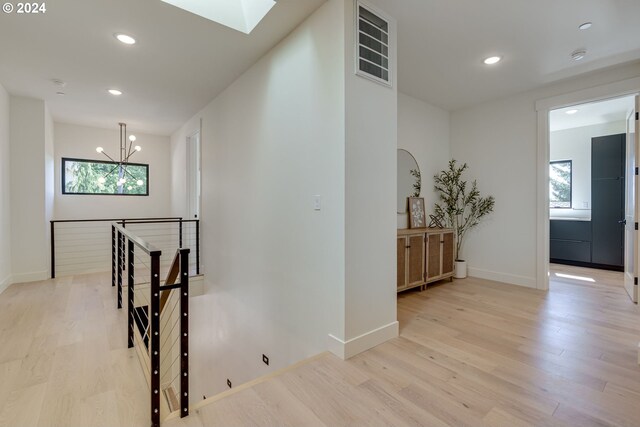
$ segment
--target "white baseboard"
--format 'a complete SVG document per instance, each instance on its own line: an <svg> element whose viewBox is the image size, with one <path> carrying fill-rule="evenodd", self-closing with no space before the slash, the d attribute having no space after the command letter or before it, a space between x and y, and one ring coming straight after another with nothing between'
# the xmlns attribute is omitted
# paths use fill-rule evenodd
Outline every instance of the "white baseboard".
<svg viewBox="0 0 640 427"><path fill-rule="evenodd" d="M354 338L344 341L330 334L329 335L329 351L341 358L345 360L396 337L399 335L399 324L397 320L386 325L373 330Z"/></svg>
<svg viewBox="0 0 640 427"><path fill-rule="evenodd" d="M24 283L36 281L40 281L48 279L49 275L48 271L43 271L39 272L24 273L16 274L12 274L12 284L20 283Z"/></svg>
<svg viewBox="0 0 640 427"><path fill-rule="evenodd" d="M505 283L536 289L537 287L537 283L535 278L510 274L509 273L497 272L470 267L468 269L468 276Z"/></svg>
<svg viewBox="0 0 640 427"><path fill-rule="evenodd" d="M0 294L5 290L13 283L11 274L4 279L5 280L0 281Z"/></svg>

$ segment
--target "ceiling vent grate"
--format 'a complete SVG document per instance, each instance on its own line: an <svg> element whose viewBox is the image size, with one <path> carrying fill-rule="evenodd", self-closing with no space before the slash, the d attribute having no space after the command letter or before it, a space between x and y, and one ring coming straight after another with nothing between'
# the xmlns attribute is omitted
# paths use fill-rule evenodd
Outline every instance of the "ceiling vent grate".
<svg viewBox="0 0 640 427"><path fill-rule="evenodd" d="M390 53L390 27L389 20L381 16L381 12L374 12L371 7L365 5L359 1L357 3L357 18L356 27L357 31L356 44L356 74L386 85L391 86Z"/></svg>

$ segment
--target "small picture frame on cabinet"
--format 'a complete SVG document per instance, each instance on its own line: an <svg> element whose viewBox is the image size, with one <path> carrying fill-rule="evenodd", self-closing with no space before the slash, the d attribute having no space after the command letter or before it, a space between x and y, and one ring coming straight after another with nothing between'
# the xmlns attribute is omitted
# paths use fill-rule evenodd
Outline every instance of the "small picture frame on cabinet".
<svg viewBox="0 0 640 427"><path fill-rule="evenodd" d="M408 197L409 211L409 228L426 228L426 219L424 198L420 197Z"/></svg>

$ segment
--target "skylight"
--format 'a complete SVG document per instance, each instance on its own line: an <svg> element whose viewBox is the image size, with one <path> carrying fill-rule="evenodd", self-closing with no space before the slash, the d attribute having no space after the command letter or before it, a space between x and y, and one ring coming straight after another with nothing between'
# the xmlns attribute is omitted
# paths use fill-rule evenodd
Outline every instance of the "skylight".
<svg viewBox="0 0 640 427"><path fill-rule="evenodd" d="M244 33L249 34L267 14L276 3L274 0L161 0L177 7L210 20Z"/></svg>

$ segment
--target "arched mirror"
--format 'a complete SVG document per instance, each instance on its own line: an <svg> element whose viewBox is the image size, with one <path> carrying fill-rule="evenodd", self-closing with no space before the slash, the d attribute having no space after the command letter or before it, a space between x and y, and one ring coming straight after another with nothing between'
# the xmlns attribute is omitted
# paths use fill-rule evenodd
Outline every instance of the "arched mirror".
<svg viewBox="0 0 640 427"><path fill-rule="evenodd" d="M421 189L421 175L417 162L411 153L403 149L398 149L397 154L397 213L401 214L407 212L408 204L407 197L419 197Z"/></svg>

